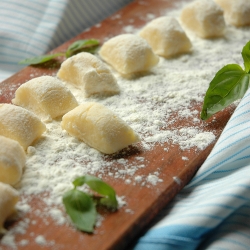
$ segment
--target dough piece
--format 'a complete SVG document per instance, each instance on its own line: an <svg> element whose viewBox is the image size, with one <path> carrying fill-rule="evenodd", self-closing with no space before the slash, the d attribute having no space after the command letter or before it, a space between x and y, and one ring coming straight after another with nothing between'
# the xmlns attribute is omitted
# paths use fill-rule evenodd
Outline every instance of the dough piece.
<svg viewBox="0 0 250 250"><path fill-rule="evenodd" d="M0 136L0 182L6 183L11 185L15 185L20 179L22 175L23 169L24 166L26 161L26 157L25 153L23 149L17 141L8 138L3 136Z"/></svg>
<svg viewBox="0 0 250 250"><path fill-rule="evenodd" d="M191 30L198 36L202 38L210 38L223 36L225 28L225 22L223 14L223 10L212 0L197 0L192 2L185 7L182 11L181 16L181 20L184 26Z"/></svg>
<svg viewBox="0 0 250 250"><path fill-rule="evenodd" d="M0 104L0 135L2 135L15 140L19 142L21 146L25 149L32 144L35 140L39 138L46 129L46 127L36 115L29 111L21 107L10 104Z"/></svg>
<svg viewBox="0 0 250 250"><path fill-rule="evenodd" d="M95 56L87 52L83 52L69 58L63 62L60 69L56 75L62 80L72 84L81 89L84 93L86 97L94 95L99 95L108 96L118 94L120 90L116 80L109 68L99 59Z"/></svg>
<svg viewBox="0 0 250 250"><path fill-rule="evenodd" d="M103 44L99 52L100 56L117 71L123 75L127 75L139 72L148 71L159 62L158 56L153 53L152 49L146 41L146 40L139 36L132 34L124 34L113 37L109 40Z"/></svg>
<svg viewBox="0 0 250 250"><path fill-rule="evenodd" d="M73 95L65 86L60 80L54 77L50 76L41 76L28 81L22 85L16 90L15 95L15 99L12 100L12 103L27 109L33 112L43 120L49 120L63 115L78 105L77 101Z"/></svg>
<svg viewBox="0 0 250 250"><path fill-rule="evenodd" d="M139 35L145 39L153 49L154 53L160 56L167 57L171 57L180 54L184 53L189 52L192 45L189 39L182 28L179 23L176 19L171 17L164 16L155 19L149 23L140 31Z"/></svg>
<svg viewBox="0 0 250 250"><path fill-rule="evenodd" d="M4 228L4 224L5 220L9 218L15 211L15 206L19 198L18 192L13 188L10 185L3 183L0 182L0 234L6 233L7 230Z"/></svg>
<svg viewBox="0 0 250 250"><path fill-rule="evenodd" d="M250 25L250 1L248 0L215 0L216 3L221 6L221 7L224 11L224 15L226 22L228 22L230 24L238 27L243 26Z"/></svg>
<svg viewBox="0 0 250 250"><path fill-rule="evenodd" d="M98 150L103 153L107 154L111 154L116 152L126 147L131 144L139 141L139 137L123 120L118 117L110 110L104 106L98 103L92 102L88 102L80 105L68 113L63 116L61 126L71 135L83 141L90 146Z"/></svg>

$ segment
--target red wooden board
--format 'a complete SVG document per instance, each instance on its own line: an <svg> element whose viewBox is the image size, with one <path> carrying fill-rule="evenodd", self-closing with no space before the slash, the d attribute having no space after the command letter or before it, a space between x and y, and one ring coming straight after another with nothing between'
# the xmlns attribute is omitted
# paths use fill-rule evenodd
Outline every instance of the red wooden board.
<svg viewBox="0 0 250 250"><path fill-rule="evenodd" d="M198 151L191 149L186 151L180 150L179 146L172 146L168 152L163 150L167 145L157 145L150 151L144 152L139 149L131 150L125 157L131 163L137 155L144 157L147 164L146 168L141 169L138 174L146 174L154 171L156 165L163 181L152 188L141 186L127 185L122 182L117 181L108 176L104 179L109 182L114 188L119 196L125 196L128 206L134 213L126 213L126 207L123 207L113 214L106 211L99 211L105 218L100 227L96 228L95 233L93 235L80 232L69 226L57 226L54 221L48 218L48 224L33 212L26 214L19 220L30 219L30 221L36 220L36 224L30 223L25 234L18 234L15 241L19 242L23 239L28 239L30 244L23 246L18 244L18 249L32 250L47 249L55 249L60 250L73 249L96 249L100 250L105 249L124 249L143 232L150 222L157 214L184 186L189 181L208 155L214 144L209 145L204 151ZM149 13L158 16L165 14L167 10L171 10L178 1L166 0L149 0L145 1L137 0L130 4L114 15L102 22L100 27L95 26L88 30L54 50L58 52L63 51L67 48L69 44L76 40L81 39L95 38L101 41L108 37L110 38L116 35L125 32L121 29L127 25L131 25L130 20L133 19L133 26L138 28L144 25L148 21L144 17ZM15 91L21 84L34 77L46 74L49 75L54 75L60 67L60 61L49 63L43 67L27 67L0 84L1 91L0 102L5 103L9 103L14 96ZM220 113L217 117L216 122L211 123L207 122L203 124L206 131L213 131L217 139L234 109L230 108ZM41 246L34 242L34 235L42 235L46 238L47 242L55 242L50 246ZM38 197L32 197L32 212L39 208L43 210L45 206ZM181 127L193 122L176 118L173 126ZM202 104L194 104L194 108L200 111ZM0 249L6 250L11 248L0 244ZM174 181L173 177L177 177L181 180L181 184ZM182 155L188 157L188 161L182 161ZM15 222L8 225L8 227L15 227ZM116 18L119 13L119 20Z"/></svg>

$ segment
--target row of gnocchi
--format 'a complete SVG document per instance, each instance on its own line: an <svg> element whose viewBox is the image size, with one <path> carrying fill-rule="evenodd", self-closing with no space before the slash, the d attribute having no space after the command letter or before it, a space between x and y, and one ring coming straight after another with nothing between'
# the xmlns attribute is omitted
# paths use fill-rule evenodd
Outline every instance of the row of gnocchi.
<svg viewBox="0 0 250 250"><path fill-rule="evenodd" d="M39 77L29 81L22 85L16 92L12 103L31 111L37 115L41 120L52 119L65 114L79 105L72 94L59 79L72 84L81 89L87 98L92 95L109 95L118 94L120 90L115 78L111 72L102 61L95 56L88 53L81 53L66 60L61 66L56 78L47 76ZM158 56L170 57L180 53L188 52L192 45L175 18L164 17L160 17L147 24L141 31L138 36L130 34L124 34L113 38L104 43L99 52L101 58L123 75L147 70L157 64L158 60ZM223 34L223 20L222 16L223 12L215 2L221 5L225 11L225 15L229 21L235 25L245 25L250 24L250 15L247 15L250 8L248 1L240 0L236 2L231 0L206 0L202 1L196 0L184 8L181 14L182 23L203 37L209 37L218 36ZM21 131L16 138L25 149L37 135L32 138ZM7 120L9 110L6 113L6 117L3 111L8 105L1 105L1 109L2 117ZM11 136L14 132L10 129L7 136ZM16 124L14 130L23 128ZM4 132L7 133L7 129L3 128ZM16 116L19 111L14 111Z"/></svg>
<svg viewBox="0 0 250 250"><path fill-rule="evenodd" d="M25 150L29 144L33 142L45 129L45 125L32 113L27 110L11 104L0 104L0 234L4 234L6 231L4 224L5 220L15 213L15 206L19 198L19 193L13 186L20 181L26 161L26 157Z"/></svg>
<svg viewBox="0 0 250 250"><path fill-rule="evenodd" d="M13 213L14 207L18 199L18 193L13 187L21 178L26 159L25 151L29 145L33 144L46 130L46 126L43 121L62 117L61 127L66 130L69 134L82 140L90 146L106 154L114 153L131 144L139 141L138 135L122 120L111 111L102 105L94 102L87 102L79 105L73 95L66 87L63 81L67 82L81 89L86 97L93 95L109 95L118 94L120 90L115 78L109 69L104 63L95 56L87 53L81 53L66 60L61 66L56 78L48 76L39 77L29 81L18 88L12 101L13 104L0 104L0 111L0 222L0 233L4 232L3 224L6 218ZM99 52L100 57L122 75L127 75L148 70L159 62L158 55L166 58L189 52L192 45L181 26L175 18L161 17L150 22L140 31L139 36L130 34L124 34L113 38L104 43ZM181 14L181 20L184 26L191 30L199 37L206 38L222 36L225 28L225 20L229 23L236 26L250 25L250 2L243 0L236 1L232 0L206 0L202 1L196 0L184 8Z"/></svg>
<svg viewBox="0 0 250 250"><path fill-rule="evenodd" d="M89 145L106 154L111 154L116 152L139 140L138 136L123 120L118 117L109 109L98 103L88 102L78 105L77 101L71 92L60 79L50 76L41 76L26 82L17 89L12 104L0 104L0 234L5 233L4 222L8 218L15 212L15 206L19 198L19 194L13 186L21 180L26 160L26 156L25 152L29 146L34 144L46 130L46 126L44 122L55 118L62 117L61 127L67 131L71 135L79 138ZM58 73L65 81L68 76L75 76L70 78L72 83L83 90L86 96L94 95L110 95L119 93L119 88L115 79L107 67L96 57L87 53L82 53L65 61ZM82 81L87 83L81 85Z"/></svg>
<svg viewBox="0 0 250 250"><path fill-rule="evenodd" d="M95 102L86 102L79 105L73 95L59 79L51 76L42 76L33 79L23 84L16 90L15 97L12 101L13 104L0 104L0 144L2 145L0 153L0 169L1 173L0 178L0 182L7 183L13 185L17 183L21 177L22 169L25 163L25 150L37 140L46 130L46 125L42 120L52 119L62 117L61 127L66 130L69 134L82 140L90 146L106 154L111 154L116 152L139 140L138 136L124 121L103 105Z"/></svg>
<svg viewBox="0 0 250 250"><path fill-rule="evenodd" d="M138 135L121 119L110 110L101 104L93 102L88 102L78 105L76 99L60 80L54 77L48 76L43 76L27 82L17 89L15 99L11 101L16 104L0 104L0 204L0 234L5 233L4 224L5 220L15 212L15 206L20 196L13 186L21 180L26 160L26 156L25 152L29 146L35 143L46 130L46 126L42 119L52 118L56 118L63 115L61 123L61 127L66 130L69 134L82 140L90 146L106 154L111 154L116 152L139 140Z"/></svg>
<svg viewBox="0 0 250 250"><path fill-rule="evenodd" d="M207 38L218 37L223 36L225 30L226 24L232 25L237 27L250 25L250 2L245 0L203 0L201 1L197 0L192 2L183 9L180 17L181 21L186 28L194 32L198 36L202 38Z"/></svg>
<svg viewBox="0 0 250 250"><path fill-rule="evenodd" d="M192 45L182 26L193 33L197 36L205 39L219 37L223 36L226 28L226 23L239 27L242 26L250 25L250 2L243 0L233 1L235 0L195 0L183 8L180 16L181 26L177 19L172 17L164 16L155 19L150 22L141 29L138 35L130 34L123 34L112 38L103 44L99 52L100 57L114 68L118 72L123 76L127 76L132 74L149 70L159 62L159 57L170 58L181 54L190 52Z"/></svg>

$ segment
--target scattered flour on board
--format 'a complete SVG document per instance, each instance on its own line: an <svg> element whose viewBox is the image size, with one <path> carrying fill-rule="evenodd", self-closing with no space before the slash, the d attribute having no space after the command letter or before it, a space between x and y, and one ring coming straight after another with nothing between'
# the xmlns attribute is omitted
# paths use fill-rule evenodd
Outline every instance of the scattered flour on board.
<svg viewBox="0 0 250 250"><path fill-rule="evenodd" d="M103 104L115 112L135 130L141 138L140 146L142 150L150 150L157 144L178 145L181 149L186 150L193 148L197 150L201 150L208 146L215 138L214 133L203 130L203 123L199 118L199 112L193 108L193 104L202 102L209 83L218 69L227 64L232 63L242 64L241 49L249 39L249 28L235 28L228 25L224 38L209 40L203 40L187 32L193 45L192 53L166 60L161 58L159 64L155 67L149 73L133 79L125 79L114 72L121 90L121 94L106 98L89 98L88 101L96 101ZM58 226L69 222L60 208L63 193L72 188L72 182L76 177L87 174L92 174L101 178L107 175L121 181L128 185L139 185L153 187L162 181L156 168L155 172L144 176L137 174L137 170L148 167L143 157L135 157L132 163L125 158L107 160L106 156L69 135L61 129L59 120L55 120L46 124L48 130L34 146L30 146L27 151L27 162L22 180L16 187L22 196L21 200L18 204L18 209L25 214L32 209L29 204L29 195L40 195L42 200L47 205L47 209L44 213L40 211L32 211L42 215L46 214L55 220ZM2 238L1 244L15 248L30 243L25 239L19 242L15 242L15 234L24 234L28 226L37 222L23 219ZM175 119L177 113L180 119L187 119L193 122L190 126L175 127ZM54 244L48 241L42 235L38 235L34 237L36 244L43 245ZM80 104L86 100L77 89L70 88ZM132 23L124 28L124 32L137 33L138 29L133 28ZM169 15L179 17L181 6L175 10L167 14ZM126 197L117 197L121 206L126 204ZM174 177L175 183L180 184L179 177ZM153 14L148 14L147 19L154 19ZM182 161L188 161L187 157L183 156ZM128 207L127 212L133 213ZM163 149L168 152L168 146Z"/></svg>

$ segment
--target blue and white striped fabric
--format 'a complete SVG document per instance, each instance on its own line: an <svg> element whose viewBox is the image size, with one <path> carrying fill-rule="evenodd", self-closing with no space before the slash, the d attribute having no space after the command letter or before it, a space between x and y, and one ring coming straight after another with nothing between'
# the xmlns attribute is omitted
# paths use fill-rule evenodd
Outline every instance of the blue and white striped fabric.
<svg viewBox="0 0 250 250"><path fill-rule="evenodd" d="M170 250L180 249L189 250L198 249L221 250L231 250L250 249L250 89L241 101L225 128L214 148L207 159L197 173L193 179L183 190L162 212L158 219L158 221L144 236L140 238L134 250Z"/></svg>
<svg viewBox="0 0 250 250"><path fill-rule="evenodd" d="M98 23L133 0L41 0L0 0L0 82L22 68L18 63L20 60L39 55L44 54L83 31L87 28Z"/></svg>

